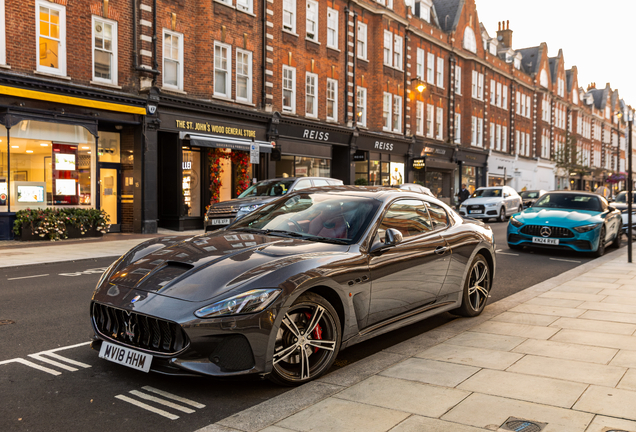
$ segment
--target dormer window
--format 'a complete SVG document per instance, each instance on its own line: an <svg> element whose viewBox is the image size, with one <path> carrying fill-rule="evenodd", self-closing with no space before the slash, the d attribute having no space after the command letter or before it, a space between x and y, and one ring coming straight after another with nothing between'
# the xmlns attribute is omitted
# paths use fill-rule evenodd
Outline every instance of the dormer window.
<svg viewBox="0 0 636 432"><path fill-rule="evenodd" d="M463 44L463 48L471 52L476 53L476 45L477 47L476 41L475 34L471 27L467 26L465 29L464 33Z"/></svg>
<svg viewBox="0 0 636 432"><path fill-rule="evenodd" d="M431 11L431 6L430 1L420 0L415 0L414 5L414 15L430 23Z"/></svg>
<svg viewBox="0 0 636 432"><path fill-rule="evenodd" d="M521 62L522 58L521 55L517 55L514 60L514 65L515 69L520 70L521 68Z"/></svg>
<svg viewBox="0 0 636 432"><path fill-rule="evenodd" d="M489 45L489 50L490 54L494 55L495 57L497 54L497 47L496 43L490 42Z"/></svg>
<svg viewBox="0 0 636 432"><path fill-rule="evenodd" d="M610 107L608 106L606 106L605 111L605 115L606 119L610 119Z"/></svg>
<svg viewBox="0 0 636 432"><path fill-rule="evenodd" d="M574 90L572 93L572 97L573 101L574 104L578 104L578 91Z"/></svg>
<svg viewBox="0 0 636 432"><path fill-rule="evenodd" d="M548 86L548 78L547 73L545 69L542 69L540 73L540 85L543 87L547 88Z"/></svg>

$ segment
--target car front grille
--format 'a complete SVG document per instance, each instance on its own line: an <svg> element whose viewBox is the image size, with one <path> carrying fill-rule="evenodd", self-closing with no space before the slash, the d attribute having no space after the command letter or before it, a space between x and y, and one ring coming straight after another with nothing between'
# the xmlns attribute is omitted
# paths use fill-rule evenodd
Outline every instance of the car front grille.
<svg viewBox="0 0 636 432"><path fill-rule="evenodd" d="M227 214L234 214L238 212L238 208L237 208L233 206L224 206L220 207L211 207L208 212L208 215Z"/></svg>
<svg viewBox="0 0 636 432"><path fill-rule="evenodd" d="M181 326L173 322L151 317L134 312L108 306L98 303L93 303L92 316L94 326L99 333L106 338L128 346L163 355L172 355L184 350L189 344L188 338Z"/></svg>
<svg viewBox="0 0 636 432"><path fill-rule="evenodd" d="M555 227L549 226L551 233L547 238L571 238L575 237L574 233L570 230L566 228L560 227ZM539 237L543 237L540 230L545 226L539 225L525 225L521 230L522 233L528 235Z"/></svg>

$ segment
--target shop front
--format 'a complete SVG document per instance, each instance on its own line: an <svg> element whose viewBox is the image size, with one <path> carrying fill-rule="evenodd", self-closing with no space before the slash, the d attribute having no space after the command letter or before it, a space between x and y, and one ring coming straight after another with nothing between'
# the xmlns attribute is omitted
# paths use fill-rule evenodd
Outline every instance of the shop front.
<svg viewBox="0 0 636 432"><path fill-rule="evenodd" d="M351 138L351 130L341 128L318 123L299 121L294 119L282 118L277 116L273 135L277 148L280 152L280 159L272 161L270 171L276 178L293 177L330 177L342 180L345 184L349 184L349 145Z"/></svg>
<svg viewBox="0 0 636 432"><path fill-rule="evenodd" d="M208 116L202 113L189 113L182 111L164 109L159 111L160 128L157 134L159 175L157 181L158 226L179 231L203 228L204 219L207 208L211 203L225 201L235 198L260 176L260 167L265 164L273 146L266 140L267 122L251 122L238 117Z"/></svg>
<svg viewBox="0 0 636 432"><path fill-rule="evenodd" d="M488 181L487 186L500 186L509 185L514 177L515 157L507 154L494 152L491 151L488 161Z"/></svg>
<svg viewBox="0 0 636 432"><path fill-rule="evenodd" d="M396 186L409 182L406 163L409 158L409 151L411 147L411 141L404 140L370 133L360 133L351 144L356 149L353 155L354 177L354 184L366 186Z"/></svg>
<svg viewBox="0 0 636 432"><path fill-rule="evenodd" d="M459 176L458 187L461 187L461 184L466 184L467 189L472 193L477 188L486 186L488 183L488 152L466 148L460 148L457 154L457 162L459 166Z"/></svg>
<svg viewBox="0 0 636 432"><path fill-rule="evenodd" d="M555 189L555 172L557 172L556 163L546 160L539 159L536 168L537 169L536 176L536 180L533 185L534 189L551 191ZM571 184L569 185L570 189L578 189L572 180L570 173L566 173L566 179L569 179Z"/></svg>
<svg viewBox="0 0 636 432"><path fill-rule="evenodd" d="M455 184L458 166L454 159L455 151L454 147L446 146L442 146L416 141L414 156L411 162L411 166L413 174L413 182L423 185L429 188L434 195L447 204L452 205L454 193L458 186Z"/></svg>
<svg viewBox="0 0 636 432"><path fill-rule="evenodd" d="M517 157L515 161L514 178L510 185L518 192L537 189L535 182L537 168L537 164L536 160L529 158Z"/></svg>

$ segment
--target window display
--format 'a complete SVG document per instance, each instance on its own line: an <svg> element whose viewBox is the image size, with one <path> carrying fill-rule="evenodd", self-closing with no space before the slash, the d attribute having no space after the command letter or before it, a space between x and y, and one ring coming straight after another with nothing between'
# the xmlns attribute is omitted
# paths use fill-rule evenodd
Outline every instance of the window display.
<svg viewBox="0 0 636 432"><path fill-rule="evenodd" d="M72 179L55 179L55 195L62 196L73 196L77 195L76 187L76 180Z"/></svg>
<svg viewBox="0 0 636 432"><path fill-rule="evenodd" d="M201 191L199 179L200 163L200 151L184 150L182 153L182 185L184 201L184 216L197 217L201 217Z"/></svg>
<svg viewBox="0 0 636 432"><path fill-rule="evenodd" d="M277 162L276 169L276 176L284 178L287 177L331 177L331 160L327 159L293 156L282 156L281 161Z"/></svg>
<svg viewBox="0 0 636 432"><path fill-rule="evenodd" d="M44 203L45 184L41 185L36 185L16 184L17 194L17 203Z"/></svg>
<svg viewBox="0 0 636 432"><path fill-rule="evenodd" d="M55 169L60 171L64 170L71 171L75 171L76 167L75 158L75 154L65 154L55 153Z"/></svg>

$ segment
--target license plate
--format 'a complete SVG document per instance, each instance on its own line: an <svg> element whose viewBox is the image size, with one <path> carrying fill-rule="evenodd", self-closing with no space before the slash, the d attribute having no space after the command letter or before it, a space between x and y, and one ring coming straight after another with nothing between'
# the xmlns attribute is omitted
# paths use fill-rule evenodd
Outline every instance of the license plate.
<svg viewBox="0 0 636 432"><path fill-rule="evenodd" d="M100 350L99 357L122 365L146 372L149 372L153 356L128 348L112 344L108 342L103 342Z"/></svg>
<svg viewBox="0 0 636 432"><path fill-rule="evenodd" d="M483 213L482 210L470 210L469 213L472 214L481 214Z"/></svg>
<svg viewBox="0 0 636 432"><path fill-rule="evenodd" d="M558 245L559 243L559 239L547 238L537 237L533 237L533 243L544 244L554 245Z"/></svg>
<svg viewBox="0 0 636 432"><path fill-rule="evenodd" d="M230 219L213 219L210 221L211 225L229 225L230 223Z"/></svg>

